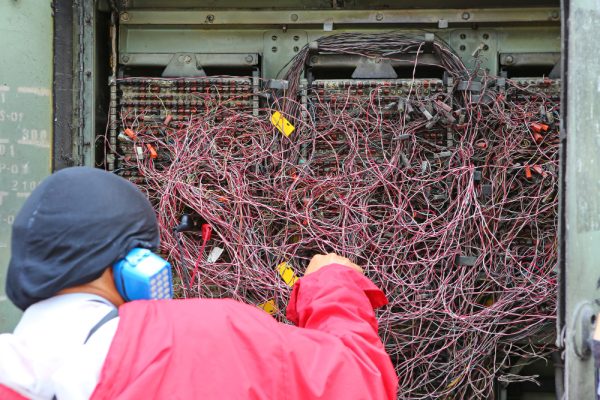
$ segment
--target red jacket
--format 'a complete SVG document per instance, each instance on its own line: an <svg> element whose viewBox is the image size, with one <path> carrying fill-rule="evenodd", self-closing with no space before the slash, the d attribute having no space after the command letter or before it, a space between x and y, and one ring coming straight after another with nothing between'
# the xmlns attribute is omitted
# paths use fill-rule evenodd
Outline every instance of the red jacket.
<svg viewBox="0 0 600 400"><path fill-rule="evenodd" d="M373 309L387 303L385 296L371 281L349 268L334 264L301 279L294 286L286 316L298 327L279 323L261 309L231 300L198 299L167 301L136 301L120 306L120 322L92 399L285 399L289 400L330 399L396 399L397 379L393 366L377 334L377 324Z"/></svg>

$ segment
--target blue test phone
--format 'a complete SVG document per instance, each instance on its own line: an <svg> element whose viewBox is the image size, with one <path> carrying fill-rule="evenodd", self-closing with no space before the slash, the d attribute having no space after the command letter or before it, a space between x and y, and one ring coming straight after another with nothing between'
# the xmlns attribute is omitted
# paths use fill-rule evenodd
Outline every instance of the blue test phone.
<svg viewBox="0 0 600 400"><path fill-rule="evenodd" d="M173 282L171 265L165 260L148 249L138 248L133 248L125 257L113 265L113 272L117 289L125 301L160 299L171 299L173 296Z"/></svg>

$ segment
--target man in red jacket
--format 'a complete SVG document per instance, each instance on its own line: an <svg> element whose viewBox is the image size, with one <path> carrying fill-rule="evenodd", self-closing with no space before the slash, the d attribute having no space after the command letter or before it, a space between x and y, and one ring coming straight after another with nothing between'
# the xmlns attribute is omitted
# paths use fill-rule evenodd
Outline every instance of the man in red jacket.
<svg viewBox="0 0 600 400"><path fill-rule="evenodd" d="M363 276L361 268L344 258L334 254L314 256L304 276L294 285L286 317L297 326L282 324L255 307L230 300L205 299L125 301L114 265L136 248L155 249L158 244L157 222L149 202L132 184L110 173L90 168L70 168L50 176L30 195L13 225L12 252L7 279L7 296L25 312L14 333L0 335L0 398L9 399L281 399L396 399L397 380L392 364L377 334L377 324L373 309L387 303L385 296L373 283Z"/></svg>

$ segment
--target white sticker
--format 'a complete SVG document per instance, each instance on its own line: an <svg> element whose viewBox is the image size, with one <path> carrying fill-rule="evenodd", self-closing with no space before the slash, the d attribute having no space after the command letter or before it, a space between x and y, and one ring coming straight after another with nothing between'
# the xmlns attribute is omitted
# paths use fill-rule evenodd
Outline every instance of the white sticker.
<svg viewBox="0 0 600 400"><path fill-rule="evenodd" d="M212 263L216 262L221 255L223 253L224 249L218 247L214 247L212 251L210 253L207 258L207 262Z"/></svg>

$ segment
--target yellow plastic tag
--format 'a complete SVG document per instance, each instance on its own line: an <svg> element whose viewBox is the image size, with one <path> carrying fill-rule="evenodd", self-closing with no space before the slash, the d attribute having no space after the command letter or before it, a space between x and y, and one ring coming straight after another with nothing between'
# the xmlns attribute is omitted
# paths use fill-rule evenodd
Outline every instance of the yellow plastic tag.
<svg viewBox="0 0 600 400"><path fill-rule="evenodd" d="M286 262L283 262L277 266L277 269L280 275L285 282L288 286L292 287L299 278L296 276L293 270L290 265Z"/></svg>
<svg viewBox="0 0 600 400"><path fill-rule="evenodd" d="M271 315L274 315L277 311L277 307L275 301L272 299L259 305L258 307L262 309L266 312Z"/></svg>
<svg viewBox="0 0 600 400"><path fill-rule="evenodd" d="M459 383L462 377L462 375L459 376L452 380L446 388L447 389L451 389Z"/></svg>
<svg viewBox="0 0 600 400"><path fill-rule="evenodd" d="M296 128L279 112L277 111L272 114L271 118L271 122L281 133L287 137L289 137Z"/></svg>

